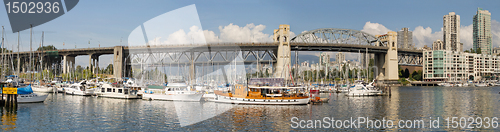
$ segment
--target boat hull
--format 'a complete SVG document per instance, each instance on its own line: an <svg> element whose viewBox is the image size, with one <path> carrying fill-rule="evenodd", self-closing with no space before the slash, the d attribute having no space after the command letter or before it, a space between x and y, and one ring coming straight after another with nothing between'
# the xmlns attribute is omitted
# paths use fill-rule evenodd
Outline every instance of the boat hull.
<svg viewBox="0 0 500 132"><path fill-rule="evenodd" d="M42 93L50 93L54 92L53 89L53 87L41 87L33 86L32 88L33 92Z"/></svg>
<svg viewBox="0 0 500 132"><path fill-rule="evenodd" d="M201 94L143 94L142 97L143 99L150 100L158 100L175 101L200 101L203 95L203 94L199 93Z"/></svg>
<svg viewBox="0 0 500 132"><path fill-rule="evenodd" d="M382 93L381 91L371 90L353 90L355 91L351 91L345 94L347 96L374 96L381 95Z"/></svg>
<svg viewBox="0 0 500 132"><path fill-rule="evenodd" d="M87 89L86 91L82 91L73 89L65 89L65 92L66 94L77 95L85 96L94 95L94 90L92 89Z"/></svg>
<svg viewBox="0 0 500 132"><path fill-rule="evenodd" d="M213 93L209 93L207 94L203 94L203 96L201 97L206 98L212 98L212 99L216 97L217 96Z"/></svg>
<svg viewBox="0 0 500 132"><path fill-rule="evenodd" d="M218 95L217 94L214 100L209 100L212 101L222 103L241 104L249 104L268 105L301 105L308 104L309 102L309 98L297 99L249 99L243 98L229 97Z"/></svg>
<svg viewBox="0 0 500 132"><path fill-rule="evenodd" d="M487 85L485 84L474 84L475 87L487 87Z"/></svg>
<svg viewBox="0 0 500 132"><path fill-rule="evenodd" d="M131 95L112 93L97 93L98 96L103 97L113 98L126 99L138 99L141 97L137 95Z"/></svg>
<svg viewBox="0 0 500 132"><path fill-rule="evenodd" d="M30 94L28 95L18 95L17 100L18 103L35 103L44 102L45 100L48 96L47 94L42 95L36 94Z"/></svg>

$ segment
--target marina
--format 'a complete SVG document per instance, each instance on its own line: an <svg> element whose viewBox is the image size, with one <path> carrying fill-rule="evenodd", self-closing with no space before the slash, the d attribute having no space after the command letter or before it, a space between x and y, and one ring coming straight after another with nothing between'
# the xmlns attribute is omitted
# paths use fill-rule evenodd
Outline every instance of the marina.
<svg viewBox="0 0 500 132"><path fill-rule="evenodd" d="M3 120L0 126L3 130L20 129L28 131L51 131L62 130L73 131L77 130L90 131L106 131L110 130L127 131L151 131L155 130L174 131L242 131L246 130L269 131L310 130L308 129L293 129L290 125L296 125L289 121L293 116L302 119L317 119L322 120L323 117L334 117L338 119L350 119L350 117L368 117L372 118L398 121L402 119L424 119L441 117L441 119L455 115L481 115L485 117L500 117L498 95L499 87L487 87L483 88L473 87L460 87L456 88L446 87L395 87L392 96L351 97L333 93L320 93L321 98L329 98L330 102L319 105L242 105L211 102L212 101L190 102L162 101L132 100L71 95L61 93L49 94L44 103L19 104L18 109L13 111L2 110L2 117L10 117L15 120ZM443 120L439 129L424 128L420 130L442 131L451 130L446 128L446 124ZM463 128L467 131L495 131L499 129L489 128L473 129ZM364 124L358 129L341 129L344 130L380 130L375 128L367 128ZM178 107L185 107L200 108L187 111L177 111ZM196 115L195 113L214 116L210 118L185 115ZM182 127L180 122L197 122L191 125ZM412 129L401 129L394 128L385 130L395 131ZM331 131L331 129L316 129L316 131ZM190 117L180 121L179 117ZM468 103L453 103L455 102L470 102ZM223 113L214 109L214 108L220 109ZM204 108L206 111L196 111ZM227 127L229 126L241 126L239 127ZM202 121L196 119L207 119ZM453 95L461 95L460 97Z"/></svg>
<svg viewBox="0 0 500 132"><path fill-rule="evenodd" d="M4 0L6 12L0 14L1 35L0 52L0 131L7 131L236 131L500 131L500 24L498 16L500 1L418 1L413 2L365 1L354 2L344 1L167 1L163 0L141 1L89 1L67 0L42 2L30 0L20 1Z"/></svg>

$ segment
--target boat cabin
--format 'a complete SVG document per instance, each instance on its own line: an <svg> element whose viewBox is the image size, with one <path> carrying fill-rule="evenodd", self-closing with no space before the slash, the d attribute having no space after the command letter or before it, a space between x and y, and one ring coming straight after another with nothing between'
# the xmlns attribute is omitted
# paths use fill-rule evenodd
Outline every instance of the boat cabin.
<svg viewBox="0 0 500 132"><path fill-rule="evenodd" d="M119 94L128 95L136 95L138 91L139 90L132 89L129 87L113 87L109 84L106 84L102 86L99 92L104 94L105 93Z"/></svg>
<svg viewBox="0 0 500 132"><path fill-rule="evenodd" d="M308 91L303 87L291 87L285 86L285 82L283 78L254 78L250 80L248 86L246 86L239 84L234 85L231 91L217 91L216 94L230 97L251 98L256 99L279 98L293 98L308 97L304 94Z"/></svg>

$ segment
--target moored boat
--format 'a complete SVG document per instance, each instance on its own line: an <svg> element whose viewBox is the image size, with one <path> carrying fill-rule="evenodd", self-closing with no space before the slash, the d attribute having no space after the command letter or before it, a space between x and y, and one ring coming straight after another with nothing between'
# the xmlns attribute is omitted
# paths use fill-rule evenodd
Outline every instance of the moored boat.
<svg viewBox="0 0 500 132"><path fill-rule="evenodd" d="M19 87L17 89L17 94L18 94L17 98L17 102L20 103L35 103L44 102L48 95L46 94L33 93L33 91L31 87L31 85L27 85L29 86Z"/></svg>
<svg viewBox="0 0 500 132"><path fill-rule="evenodd" d="M203 95L203 93L192 90L186 83L179 81L168 81L172 83L168 83L166 87L162 86L148 86L148 89L142 94L142 98L148 100L157 100L178 101L200 101Z"/></svg>
<svg viewBox="0 0 500 132"><path fill-rule="evenodd" d="M95 91L96 95L97 95L101 97L117 98L126 99L137 99L141 98L137 93L139 92L136 90L134 90L129 87L125 87L118 84L114 84L114 85L108 83L104 83L100 88L100 89Z"/></svg>
<svg viewBox="0 0 500 132"><path fill-rule="evenodd" d="M259 104L280 105L309 104L309 98L306 94L307 92L306 88L302 87L286 86L283 78L252 78L246 86L241 84L237 84L233 86L232 90L215 90L214 92L216 96L213 101L218 102L224 103L243 104Z"/></svg>
<svg viewBox="0 0 500 132"><path fill-rule="evenodd" d="M34 85L32 86L32 90L37 93L50 93L54 92L53 89L54 87L49 84L45 84L47 85Z"/></svg>
<svg viewBox="0 0 500 132"><path fill-rule="evenodd" d="M373 88L368 88L363 85L362 82L358 82L358 83L354 85L354 87L349 90L349 92L344 95L349 96L373 96L382 94L382 92L381 90L377 90Z"/></svg>
<svg viewBox="0 0 500 132"><path fill-rule="evenodd" d="M86 96L90 95L94 95L94 91L96 90L96 86L88 86L87 87L86 82L85 80L78 83L72 84L68 87L65 87L64 90L66 94L79 95Z"/></svg>

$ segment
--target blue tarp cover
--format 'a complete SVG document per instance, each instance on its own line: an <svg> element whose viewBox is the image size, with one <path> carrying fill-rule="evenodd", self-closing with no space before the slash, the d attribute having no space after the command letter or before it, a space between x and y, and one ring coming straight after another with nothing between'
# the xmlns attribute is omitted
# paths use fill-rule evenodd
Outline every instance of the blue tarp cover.
<svg viewBox="0 0 500 132"><path fill-rule="evenodd" d="M31 85L27 85L29 86L22 87L18 87L17 92L17 94L29 94L33 93L33 89L32 91Z"/></svg>

